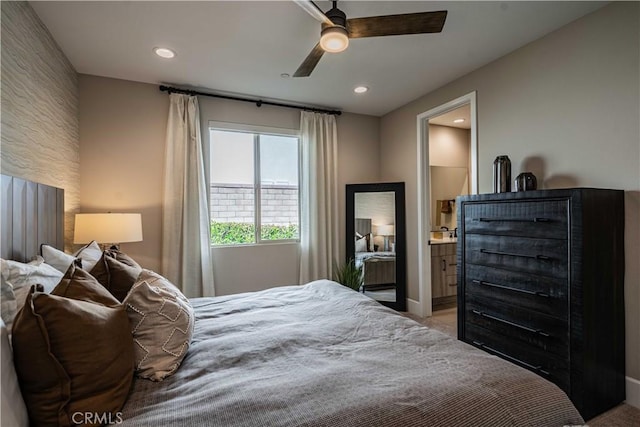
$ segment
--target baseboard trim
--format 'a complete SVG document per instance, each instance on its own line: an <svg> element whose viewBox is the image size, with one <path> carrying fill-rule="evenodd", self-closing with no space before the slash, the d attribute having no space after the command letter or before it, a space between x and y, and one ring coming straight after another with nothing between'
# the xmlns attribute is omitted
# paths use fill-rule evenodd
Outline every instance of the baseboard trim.
<svg viewBox="0 0 640 427"><path fill-rule="evenodd" d="M640 381L636 379L626 376L626 398L625 403L640 409Z"/></svg>
<svg viewBox="0 0 640 427"><path fill-rule="evenodd" d="M409 298L407 298L407 311L410 313L420 317L423 317L423 313L422 306L419 301L414 300Z"/></svg>

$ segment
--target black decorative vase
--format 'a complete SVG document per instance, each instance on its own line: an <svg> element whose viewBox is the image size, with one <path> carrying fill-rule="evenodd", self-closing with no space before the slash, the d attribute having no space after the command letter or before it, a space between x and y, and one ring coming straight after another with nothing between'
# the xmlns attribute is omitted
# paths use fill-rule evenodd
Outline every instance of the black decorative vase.
<svg viewBox="0 0 640 427"><path fill-rule="evenodd" d="M511 192L511 163L509 157L505 155L501 155L496 158L493 163L493 192L496 193Z"/></svg>
<svg viewBox="0 0 640 427"><path fill-rule="evenodd" d="M519 192L524 191L537 190L537 180L534 174L530 172L524 172L519 174L516 178L514 182L515 186L515 190Z"/></svg>

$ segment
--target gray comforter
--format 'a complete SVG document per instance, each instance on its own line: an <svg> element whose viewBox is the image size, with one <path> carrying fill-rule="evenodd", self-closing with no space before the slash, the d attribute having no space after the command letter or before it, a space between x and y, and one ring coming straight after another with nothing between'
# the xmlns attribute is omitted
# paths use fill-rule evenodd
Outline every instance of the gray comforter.
<svg viewBox="0 0 640 427"><path fill-rule="evenodd" d="M406 318L362 295L333 282L319 281L305 285L275 288L260 292L191 300L196 312L195 332L188 354L176 374L159 383L137 378L122 414L125 426L456 426L559 426L583 423L581 417L562 391L541 377Z"/></svg>

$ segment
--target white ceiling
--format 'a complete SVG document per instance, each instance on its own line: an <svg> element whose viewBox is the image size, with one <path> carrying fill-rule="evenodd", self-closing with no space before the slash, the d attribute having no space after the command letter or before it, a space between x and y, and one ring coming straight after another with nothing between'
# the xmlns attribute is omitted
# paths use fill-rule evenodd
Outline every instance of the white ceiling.
<svg viewBox="0 0 640 427"><path fill-rule="evenodd" d="M456 109L447 112L435 117L429 119L429 123L437 125L453 127L464 129L471 129L470 112L470 104L466 104ZM464 119L464 122L460 123L453 123L457 119Z"/></svg>
<svg viewBox="0 0 640 427"><path fill-rule="evenodd" d="M88 74L157 84L164 83L224 93L231 93L340 109L344 111L381 116L602 6L607 2L552 1L460 2L396 1L339 1L338 6L349 18L440 10L449 10L443 33L369 38L352 40L347 51L337 54L325 54L311 76L306 78L281 78L282 73L292 74L319 39L320 24L292 1L107 2L79 1L61 2L30 2L34 9L78 72ZM170 47L178 53L174 60L165 60L154 55L152 49L157 46ZM369 93L357 95L352 90L357 84L370 87ZM322 10L330 9L330 1L317 1Z"/></svg>

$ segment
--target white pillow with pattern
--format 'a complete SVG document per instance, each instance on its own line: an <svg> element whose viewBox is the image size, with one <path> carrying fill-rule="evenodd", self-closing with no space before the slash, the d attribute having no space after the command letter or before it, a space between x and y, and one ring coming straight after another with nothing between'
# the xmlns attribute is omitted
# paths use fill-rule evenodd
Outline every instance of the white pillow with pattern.
<svg viewBox="0 0 640 427"><path fill-rule="evenodd" d="M155 381L160 381L176 372L188 350L193 333L194 325L194 311L188 299L170 281L158 274L149 270L143 270L138 279L123 301L128 315L134 342L136 369L137 376Z"/></svg>

